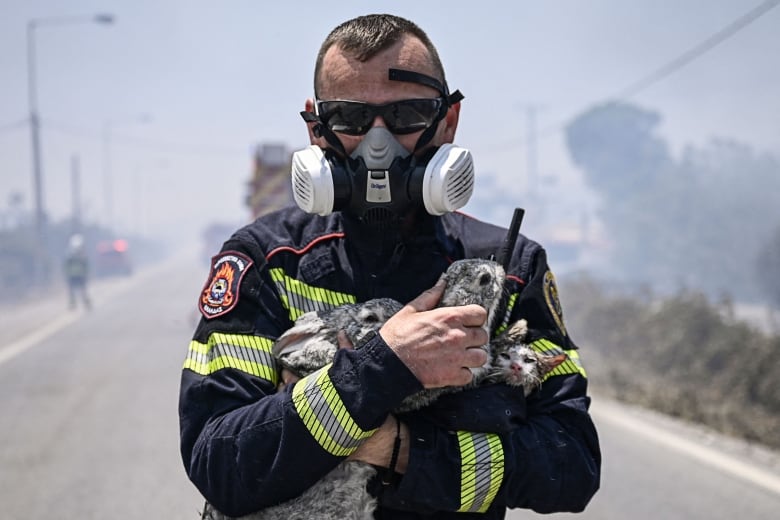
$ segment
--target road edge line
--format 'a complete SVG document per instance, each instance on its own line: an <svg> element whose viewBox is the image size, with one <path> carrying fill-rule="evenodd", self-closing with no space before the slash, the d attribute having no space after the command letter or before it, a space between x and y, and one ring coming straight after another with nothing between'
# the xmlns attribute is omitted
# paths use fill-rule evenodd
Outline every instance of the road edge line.
<svg viewBox="0 0 780 520"><path fill-rule="evenodd" d="M780 478L772 473L752 465L745 463L734 457L685 439L679 435L668 432L651 424L644 420L633 417L625 412L621 412L616 406L600 402L592 411L593 415L599 420L603 419L625 429L682 453L703 463L759 486L776 494L780 494Z"/></svg>

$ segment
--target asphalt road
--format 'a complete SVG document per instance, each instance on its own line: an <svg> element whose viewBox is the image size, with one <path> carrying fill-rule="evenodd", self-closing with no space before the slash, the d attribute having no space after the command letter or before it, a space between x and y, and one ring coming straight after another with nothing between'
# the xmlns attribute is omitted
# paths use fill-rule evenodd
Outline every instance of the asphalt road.
<svg viewBox="0 0 780 520"><path fill-rule="evenodd" d="M0 519L197 519L202 500L184 474L178 451L177 399L180 370L194 323L194 303L207 273L194 256L141 272L131 277L93 285L94 310L67 311L64 295L56 291L45 301L0 305ZM649 412L594 398L593 412L601 437L604 460L602 487L581 519L775 519L780 515L780 457L777 453L729 439ZM506 517L512 520L540 517L532 512L512 511ZM558 514L546 518L567 518L575 515Z"/></svg>

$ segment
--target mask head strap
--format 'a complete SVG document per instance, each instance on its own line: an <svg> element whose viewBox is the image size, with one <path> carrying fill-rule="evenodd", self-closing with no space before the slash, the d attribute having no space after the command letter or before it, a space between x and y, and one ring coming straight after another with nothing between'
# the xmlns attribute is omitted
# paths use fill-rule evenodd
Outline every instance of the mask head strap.
<svg viewBox="0 0 780 520"><path fill-rule="evenodd" d="M390 68L388 72L388 79L392 81L399 81L417 83L432 88L440 93L448 108L449 107L465 98L458 89L454 93L450 94L447 86L435 78L418 72L399 69Z"/></svg>
<svg viewBox="0 0 780 520"><path fill-rule="evenodd" d="M392 81L400 81L420 84L434 89L439 92L444 102L440 111L434 123L422 133L415 146L414 153L429 143L437 129L437 124L444 118L448 109L454 104L464 99L463 94L458 90L450 94L447 86L435 78L418 72L391 68L388 71L388 79Z"/></svg>
<svg viewBox="0 0 780 520"><path fill-rule="evenodd" d="M424 146L432 139L438 124L445 116L448 109L454 104L464 99L463 94L458 90L450 94L447 86L435 78L419 72L390 68L388 72L388 79L392 81L399 81L417 83L434 89L439 92L444 102L440 111L434 123L422 133L415 146L414 153ZM323 124L319 116L311 112L303 111L299 113L307 123L316 123L312 130L315 137L324 137L329 144L342 156L347 156L342 143L332 130Z"/></svg>
<svg viewBox="0 0 780 520"><path fill-rule="evenodd" d="M338 137L327 125L323 124L319 116L312 112L303 111L299 113L307 123L316 123L312 129L313 134L317 137L324 137L329 144L342 156L346 157L347 155L343 145Z"/></svg>

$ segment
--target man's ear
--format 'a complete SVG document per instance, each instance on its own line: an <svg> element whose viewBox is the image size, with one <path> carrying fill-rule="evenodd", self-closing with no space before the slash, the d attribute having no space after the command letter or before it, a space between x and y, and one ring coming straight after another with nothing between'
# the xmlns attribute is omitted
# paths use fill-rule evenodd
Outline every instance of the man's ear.
<svg viewBox="0 0 780 520"><path fill-rule="evenodd" d="M454 142L456 132L459 119L459 115L461 103L457 102L448 109L444 119L443 142L446 143L450 143Z"/></svg>
<svg viewBox="0 0 780 520"><path fill-rule="evenodd" d="M326 143L325 139L320 136L317 136L314 131L314 127L320 123L314 122L307 122L307 127L310 140L310 144L317 145L325 149ZM304 111L314 113L315 111L314 98L308 98L305 103Z"/></svg>

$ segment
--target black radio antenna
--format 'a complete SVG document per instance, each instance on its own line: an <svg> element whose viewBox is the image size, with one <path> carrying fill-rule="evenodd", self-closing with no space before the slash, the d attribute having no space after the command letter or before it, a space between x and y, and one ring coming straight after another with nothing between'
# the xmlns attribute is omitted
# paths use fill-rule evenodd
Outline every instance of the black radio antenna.
<svg viewBox="0 0 780 520"><path fill-rule="evenodd" d="M524 215L524 208L516 208L514 211L512 220L506 237L498 252L496 261L506 270L508 269L510 260L515 247L520 228Z"/></svg>

